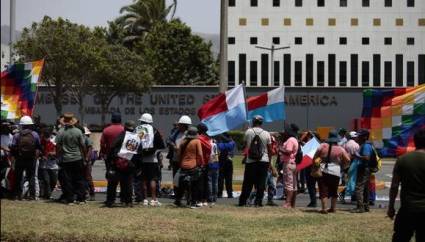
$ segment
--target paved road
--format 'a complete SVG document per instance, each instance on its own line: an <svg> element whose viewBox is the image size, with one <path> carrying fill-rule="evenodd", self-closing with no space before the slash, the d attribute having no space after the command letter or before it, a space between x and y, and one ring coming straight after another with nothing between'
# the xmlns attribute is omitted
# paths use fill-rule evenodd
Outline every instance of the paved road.
<svg viewBox="0 0 425 242"><path fill-rule="evenodd" d="M386 184L385 189L377 191L377 197L376 208L385 208L388 204L389 185L391 181L391 177L392 171L394 165L394 161L388 161L383 164L381 171L377 175L377 179L380 181L384 181ZM105 180L105 167L103 161L97 161L93 168L93 176L94 180ZM297 197L297 206L301 207L305 207L309 202L308 194L299 194ZM172 183L172 174L170 170L165 168L162 170L163 182L166 183ZM222 198L224 199L219 199L218 204L237 204L237 198L232 199ZM105 201L105 193L98 193L96 197L96 201ZM350 204L339 204L338 207L343 208L350 208L354 206ZM172 203L172 200L168 199L160 199L164 204ZM274 200L278 205L282 205L282 201L278 200ZM168 166L168 162L165 162L164 167Z"/></svg>

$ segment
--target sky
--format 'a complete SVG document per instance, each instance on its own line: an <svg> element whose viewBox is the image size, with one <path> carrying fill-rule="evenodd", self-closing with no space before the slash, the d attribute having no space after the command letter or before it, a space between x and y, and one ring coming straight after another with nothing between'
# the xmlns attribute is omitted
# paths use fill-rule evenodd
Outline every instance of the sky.
<svg viewBox="0 0 425 242"><path fill-rule="evenodd" d="M30 26L32 22L39 22L45 14L53 18L61 17L66 18L73 22L86 25L91 27L96 26L106 26L108 20L111 20L119 16L119 9L123 6L132 3L132 0L16 0L16 29L21 30L22 28ZM220 0L179 0L176 15L178 17L191 27L193 32L219 34ZM10 0L1 0L1 25L9 25L10 12L9 12Z"/></svg>

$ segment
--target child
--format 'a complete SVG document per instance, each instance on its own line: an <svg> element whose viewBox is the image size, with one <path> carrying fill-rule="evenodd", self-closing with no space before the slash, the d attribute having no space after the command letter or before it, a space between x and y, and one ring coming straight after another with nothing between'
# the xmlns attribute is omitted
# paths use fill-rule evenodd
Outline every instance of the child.
<svg viewBox="0 0 425 242"><path fill-rule="evenodd" d="M40 190L43 198L47 199L51 199L51 195L56 185L58 178L58 168L56 156L56 146L54 142L54 138L49 130L45 129L42 133L42 138L41 143L43 150L42 155L39 166L41 182Z"/></svg>

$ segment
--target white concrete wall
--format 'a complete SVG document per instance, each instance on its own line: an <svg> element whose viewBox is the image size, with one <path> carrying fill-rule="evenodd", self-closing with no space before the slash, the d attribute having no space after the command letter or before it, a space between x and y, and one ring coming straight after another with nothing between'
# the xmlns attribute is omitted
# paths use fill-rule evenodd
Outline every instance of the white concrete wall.
<svg viewBox="0 0 425 242"><path fill-rule="evenodd" d="M280 81L282 85L283 77L282 71L283 53L291 53L291 82L293 86L294 70L294 60L303 60L303 87L305 83L305 73L306 69L305 56L309 53L313 54L313 82L315 87L317 80L316 69L318 60L325 61L325 83L327 83L328 75L327 71L328 53L336 54L336 85L339 85L339 61L347 61L347 83L350 83L350 54L359 54L358 74L359 84L361 86L361 61L369 61L370 79L371 85L373 81L373 54L381 54L381 86L384 86L384 61L392 61L392 71L393 85L395 85L395 54L403 54L403 80L405 86L407 78L407 61L415 61L415 86L418 82L418 68L425 68L418 66L418 54L425 54L425 26L418 26L418 19L425 18L425 0L415 0L415 7L407 7L406 0L393 0L392 7L384 7L384 0L370 0L370 7L362 7L362 0L348 0L348 7L340 7L339 0L325 0L325 7L317 7L317 0L303 0L303 7L295 7L294 0L280 0L280 7L272 7L273 0L258 0L258 7L250 7L250 0L236 0L236 7L229 7L228 37L235 37L236 41L235 45L228 45L228 60L235 60L235 79L237 84L239 80L238 71L238 54L247 53L247 78L249 78L249 60L258 60L258 82L261 82L261 53L270 53L259 49L249 43L250 37L258 37L258 45L271 47L273 37L280 37L280 46L290 45L290 49L275 52L275 61L280 61ZM294 37L303 37L303 45L294 45ZM402 18L405 26L395 26L395 18ZM361 37L369 37L370 45L361 45ZM415 37L415 45L406 44L406 37ZM239 26L239 18L247 18L247 26ZM261 18L269 18L269 26L261 26ZM291 26L283 26L283 18L291 18ZM306 26L306 18L314 18L314 26ZM328 18L336 18L336 26L328 26ZM373 18L381 18L381 26L373 26ZM325 37L325 45L317 45L317 37ZM347 45L339 45L339 37L347 37ZM392 45L384 45L384 37L392 37ZM358 26L351 26L350 22L351 18L358 18Z"/></svg>

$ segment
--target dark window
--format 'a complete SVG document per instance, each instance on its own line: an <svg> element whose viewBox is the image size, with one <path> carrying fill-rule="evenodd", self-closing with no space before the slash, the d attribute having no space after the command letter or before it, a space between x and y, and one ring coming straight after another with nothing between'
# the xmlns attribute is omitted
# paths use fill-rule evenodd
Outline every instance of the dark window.
<svg viewBox="0 0 425 242"><path fill-rule="evenodd" d="M302 7L302 0L295 0L295 7Z"/></svg>
<svg viewBox="0 0 425 242"><path fill-rule="evenodd" d="M414 62L412 61L408 61L407 64L407 86L414 86Z"/></svg>
<svg viewBox="0 0 425 242"><path fill-rule="evenodd" d="M385 71L384 78L384 84L386 87L391 86L392 86L392 65L391 61L385 61L384 64L384 73Z"/></svg>
<svg viewBox="0 0 425 242"><path fill-rule="evenodd" d="M250 61L250 86L256 86L257 84L257 61Z"/></svg>
<svg viewBox="0 0 425 242"><path fill-rule="evenodd" d="M324 61L318 61L317 64L317 86L324 86L324 65L325 65Z"/></svg>
<svg viewBox="0 0 425 242"><path fill-rule="evenodd" d="M313 54L306 54L306 86L313 86Z"/></svg>
<svg viewBox="0 0 425 242"><path fill-rule="evenodd" d="M369 45L369 38L365 37L363 37L362 40L362 45Z"/></svg>
<svg viewBox="0 0 425 242"><path fill-rule="evenodd" d="M228 61L228 85L230 86L234 86L235 84L235 61Z"/></svg>
<svg viewBox="0 0 425 242"><path fill-rule="evenodd" d="M340 0L340 7L347 7L347 0Z"/></svg>
<svg viewBox="0 0 425 242"><path fill-rule="evenodd" d="M290 86L291 84L291 55L289 54L284 54L283 57L284 64L283 65L284 68L283 69L284 85L286 86Z"/></svg>
<svg viewBox="0 0 425 242"><path fill-rule="evenodd" d="M295 86L302 86L302 61L295 61Z"/></svg>
<svg viewBox="0 0 425 242"><path fill-rule="evenodd" d="M347 86L347 62L345 61L340 61L339 64L339 80L340 86Z"/></svg>
<svg viewBox="0 0 425 242"><path fill-rule="evenodd" d="M258 41L257 37L250 37L250 43L251 45L255 45L259 42Z"/></svg>
<svg viewBox="0 0 425 242"><path fill-rule="evenodd" d="M339 40L339 44L342 45L346 45L347 43L347 38L345 37L340 37Z"/></svg>
<svg viewBox="0 0 425 242"><path fill-rule="evenodd" d="M408 37L410 38L407 38L407 45L414 45L415 41L416 40L412 37Z"/></svg>
<svg viewBox="0 0 425 242"><path fill-rule="evenodd" d="M279 7L280 5L280 0L273 0L273 7Z"/></svg>
<svg viewBox="0 0 425 242"><path fill-rule="evenodd" d="M280 84L279 85L280 73L280 62L278 61L274 61L274 86L279 86Z"/></svg>
<svg viewBox="0 0 425 242"><path fill-rule="evenodd" d="M280 43L280 38L278 37L273 37L272 41L273 43L274 44L279 45Z"/></svg>
<svg viewBox="0 0 425 242"><path fill-rule="evenodd" d="M229 0L229 7L234 7L236 4L235 5L236 1L237 0Z"/></svg>
<svg viewBox="0 0 425 242"><path fill-rule="evenodd" d="M295 37L295 45L302 45L302 37Z"/></svg>
<svg viewBox="0 0 425 242"><path fill-rule="evenodd" d="M246 83L247 79L246 78L246 72L247 74L246 67L246 54L239 54L239 83Z"/></svg>
<svg viewBox="0 0 425 242"><path fill-rule="evenodd" d="M403 55L401 54L397 54L396 57L396 68L395 66L396 72L396 86L403 86Z"/></svg>
<svg viewBox="0 0 425 242"><path fill-rule="evenodd" d="M318 7L324 7L325 5L325 0L317 0L317 3Z"/></svg>
<svg viewBox="0 0 425 242"><path fill-rule="evenodd" d="M415 1L413 0L407 0L407 7L414 7L415 5Z"/></svg>
<svg viewBox="0 0 425 242"><path fill-rule="evenodd" d="M385 38L384 39L384 44L387 45L392 45L392 38L388 37L387 37Z"/></svg>
<svg viewBox="0 0 425 242"><path fill-rule="evenodd" d="M317 44L320 45L324 45L325 44L325 40L324 37L318 37L317 40Z"/></svg>
<svg viewBox="0 0 425 242"><path fill-rule="evenodd" d="M257 7L258 5L258 0L251 0L251 7Z"/></svg>
<svg viewBox="0 0 425 242"><path fill-rule="evenodd" d="M350 75L351 81L351 86L354 87L358 86L358 54L351 54L350 58L351 66L351 77Z"/></svg>
<svg viewBox="0 0 425 242"><path fill-rule="evenodd" d="M261 86L268 86L269 76L269 65L268 61L269 59L268 54L261 54Z"/></svg>
<svg viewBox="0 0 425 242"><path fill-rule="evenodd" d="M335 54L329 54L328 57L328 86L335 86L335 81L336 77L335 73L336 65L336 58Z"/></svg>
<svg viewBox="0 0 425 242"><path fill-rule="evenodd" d="M419 55L418 56L418 84L425 84L425 54L421 54Z"/></svg>
<svg viewBox="0 0 425 242"><path fill-rule="evenodd" d="M228 44L231 45L235 44L235 37L228 37Z"/></svg>
<svg viewBox="0 0 425 242"><path fill-rule="evenodd" d="M362 64L362 86L365 87L369 86L369 62L367 61L363 61Z"/></svg>
<svg viewBox="0 0 425 242"><path fill-rule="evenodd" d="M365 7L369 7L370 5L370 1L368 0L362 0L362 6Z"/></svg>
<svg viewBox="0 0 425 242"><path fill-rule="evenodd" d="M373 57L373 86L377 87L381 86L381 56L378 54L374 54Z"/></svg>
<svg viewBox="0 0 425 242"><path fill-rule="evenodd" d="M392 7L392 0L385 0L385 7Z"/></svg>

